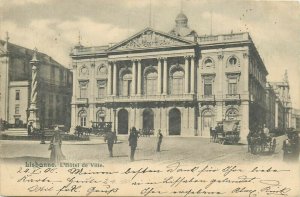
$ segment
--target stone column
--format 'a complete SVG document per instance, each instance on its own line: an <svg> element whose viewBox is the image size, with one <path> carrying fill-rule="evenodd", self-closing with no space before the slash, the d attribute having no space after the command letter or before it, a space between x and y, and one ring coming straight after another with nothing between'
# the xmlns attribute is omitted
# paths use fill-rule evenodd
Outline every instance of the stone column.
<svg viewBox="0 0 300 197"><path fill-rule="evenodd" d="M95 98L96 86L95 71L95 64L93 64L95 63L91 64L91 74L90 83L91 81L90 88L90 95L88 96L89 98L88 102L90 103L94 103Z"/></svg>
<svg viewBox="0 0 300 197"><path fill-rule="evenodd" d="M142 80L141 82L142 78L142 75L141 68L142 70L141 61L139 58L138 63L138 87L137 94L140 95L141 95L141 89L142 85L141 87Z"/></svg>
<svg viewBox="0 0 300 197"><path fill-rule="evenodd" d="M195 91L195 63L194 65L195 61L194 63L195 59L194 61L194 56L191 56L191 89L190 91L193 95Z"/></svg>
<svg viewBox="0 0 300 197"><path fill-rule="evenodd" d="M117 66L116 61L113 61L113 95L116 96L117 94Z"/></svg>
<svg viewBox="0 0 300 197"><path fill-rule="evenodd" d="M132 60L132 95L136 95L136 69L135 60Z"/></svg>
<svg viewBox="0 0 300 197"><path fill-rule="evenodd" d="M112 70L111 64L109 61L108 66L108 71L107 86L107 94L108 96L111 95L111 84L112 86L111 82L112 84L111 78L112 78L111 74L112 76L111 68Z"/></svg>
<svg viewBox="0 0 300 197"><path fill-rule="evenodd" d="M189 82L188 84L189 80L189 59L188 61L189 57L187 55L185 58L185 70L184 72L185 76L184 74L185 80L185 93L189 93Z"/></svg>
<svg viewBox="0 0 300 197"><path fill-rule="evenodd" d="M33 127L38 129L40 128L40 124L38 114L37 102L38 86L38 79L39 75L38 68L39 62L37 59L37 49L35 49L32 60L31 59L30 63L32 66L32 78L31 87L30 106L28 110L29 111L29 115L28 122L32 122L33 123Z"/></svg>
<svg viewBox="0 0 300 197"><path fill-rule="evenodd" d="M157 94L160 95L161 93L161 58L156 59L158 60L158 67L157 72L158 76L157 85Z"/></svg>
<svg viewBox="0 0 300 197"><path fill-rule="evenodd" d="M168 77L167 70L167 59L165 56L163 66L163 94L166 95L167 95L167 80L168 82L167 77Z"/></svg>
<svg viewBox="0 0 300 197"><path fill-rule="evenodd" d="M248 79L249 75L248 72L249 74L249 58L248 53L243 53L244 61L243 72L244 76L243 81L243 93L242 93L244 97L243 99L245 99L249 100L249 83Z"/></svg>
<svg viewBox="0 0 300 197"><path fill-rule="evenodd" d="M76 105L76 100L77 96L76 95L78 83L77 76L77 63L74 62L73 65L73 70L72 68L73 74L73 79L72 94L71 111L71 126L70 131L71 133L75 133L75 127L77 126L77 122Z"/></svg>

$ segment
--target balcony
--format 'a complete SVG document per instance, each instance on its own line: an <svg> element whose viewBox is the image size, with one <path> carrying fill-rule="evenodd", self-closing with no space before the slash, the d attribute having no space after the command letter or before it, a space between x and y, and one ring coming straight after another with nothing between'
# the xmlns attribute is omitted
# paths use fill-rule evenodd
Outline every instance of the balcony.
<svg viewBox="0 0 300 197"><path fill-rule="evenodd" d="M225 97L225 105L240 105L241 103L241 98L240 94L226 94Z"/></svg>
<svg viewBox="0 0 300 197"><path fill-rule="evenodd" d="M248 33L233 33L235 34L218 35L200 36L199 35L198 40L197 38L198 43L203 44L220 43L232 42L243 41L247 41L251 38L250 37Z"/></svg>
<svg viewBox="0 0 300 197"><path fill-rule="evenodd" d="M215 95L198 95L197 97L198 103L199 101L201 106L206 105L215 105L216 103L215 99Z"/></svg>
<svg viewBox="0 0 300 197"><path fill-rule="evenodd" d="M139 95L121 96L110 96L105 99L107 103L108 102L142 102L161 101L193 101L194 99L194 94L180 94L176 95Z"/></svg>
<svg viewBox="0 0 300 197"><path fill-rule="evenodd" d="M215 95L198 95L197 97L198 101L215 101Z"/></svg>
<svg viewBox="0 0 300 197"><path fill-rule="evenodd" d="M225 99L226 100L240 100L241 98L240 99L240 94L226 94Z"/></svg>
<svg viewBox="0 0 300 197"><path fill-rule="evenodd" d="M77 104L82 104L87 105L88 103L88 98L77 98L76 101Z"/></svg>

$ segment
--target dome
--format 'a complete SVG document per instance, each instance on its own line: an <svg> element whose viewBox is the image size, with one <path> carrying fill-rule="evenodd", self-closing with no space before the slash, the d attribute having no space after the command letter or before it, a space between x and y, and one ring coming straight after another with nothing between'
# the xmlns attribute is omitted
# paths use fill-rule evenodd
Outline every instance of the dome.
<svg viewBox="0 0 300 197"><path fill-rule="evenodd" d="M177 22L178 21L188 21L188 20L187 16L183 13L182 12L178 14L175 21Z"/></svg>
<svg viewBox="0 0 300 197"><path fill-rule="evenodd" d="M187 27L188 25L188 20L187 16L183 13L182 12L178 14L175 20L176 24L176 27Z"/></svg>

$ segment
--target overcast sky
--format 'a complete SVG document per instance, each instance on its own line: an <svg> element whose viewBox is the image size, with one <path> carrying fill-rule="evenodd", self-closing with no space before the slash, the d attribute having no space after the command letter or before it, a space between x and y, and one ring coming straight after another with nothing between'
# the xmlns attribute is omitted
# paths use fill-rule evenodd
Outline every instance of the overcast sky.
<svg viewBox="0 0 300 197"><path fill-rule="evenodd" d="M0 0L0 13L1 17L0 24L0 36L3 40L8 30L11 43L18 44L32 49L36 46L39 51L46 53L67 67L70 63L69 53L71 48L78 42L78 32L81 32L82 44L86 46L101 45L118 42L148 26L149 26L150 0L91 0L87 1L81 0ZM288 71L292 98L294 107L300 108L300 3L296 1L292 2L281 2L277 1L269 2L253 1L187 0L163 0L152 0L152 25L155 29L167 32L175 25L174 19L181 9L188 16L190 28L196 30L199 35L210 34L210 17L212 12L212 26L213 34L221 34L233 32L249 32L269 72L268 81L280 81L286 68Z"/></svg>

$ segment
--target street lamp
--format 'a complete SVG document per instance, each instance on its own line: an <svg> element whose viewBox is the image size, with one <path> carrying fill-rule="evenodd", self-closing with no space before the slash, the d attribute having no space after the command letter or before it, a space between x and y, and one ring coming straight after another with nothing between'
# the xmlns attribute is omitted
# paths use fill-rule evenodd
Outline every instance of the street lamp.
<svg viewBox="0 0 300 197"><path fill-rule="evenodd" d="M114 96L113 98L113 105L114 119L114 128L113 129L115 133L116 131L116 105L114 101Z"/></svg>

